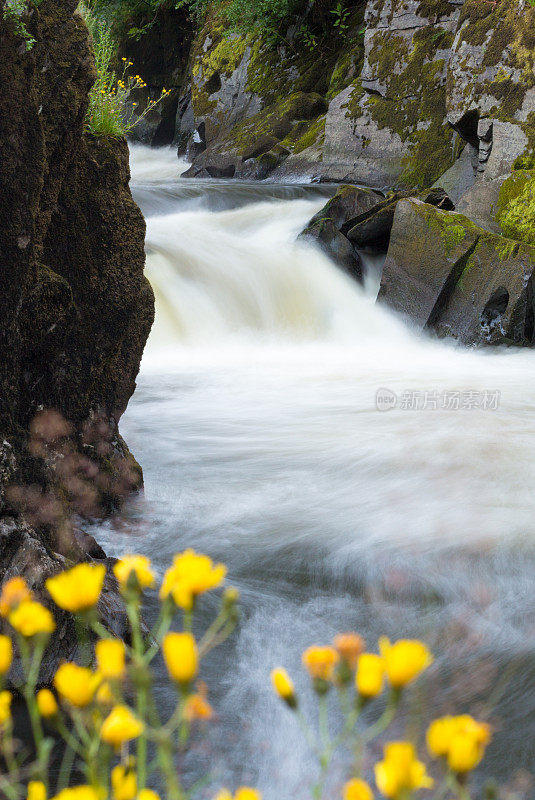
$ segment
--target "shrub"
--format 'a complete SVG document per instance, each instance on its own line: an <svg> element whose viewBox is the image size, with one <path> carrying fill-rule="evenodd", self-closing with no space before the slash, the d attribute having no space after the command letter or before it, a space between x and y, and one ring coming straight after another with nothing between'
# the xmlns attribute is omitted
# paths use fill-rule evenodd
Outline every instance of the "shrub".
<svg viewBox="0 0 535 800"><path fill-rule="evenodd" d="M131 76L130 71L133 64L124 58L122 72L118 77L113 67L117 51L117 44L111 29L106 20L81 3L79 8L85 20L92 37L97 79L90 92L88 113L86 120L87 130L93 134L120 137L126 135L170 93L164 88L157 98L148 100L141 114L134 113L137 103L132 103L130 112L127 103L131 90L146 88L146 84L139 75Z"/></svg>

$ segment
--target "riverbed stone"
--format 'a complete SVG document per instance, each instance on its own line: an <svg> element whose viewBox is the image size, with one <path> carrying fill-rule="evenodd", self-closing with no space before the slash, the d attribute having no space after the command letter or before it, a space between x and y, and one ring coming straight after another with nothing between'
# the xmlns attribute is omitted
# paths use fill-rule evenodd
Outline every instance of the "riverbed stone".
<svg viewBox="0 0 535 800"><path fill-rule="evenodd" d="M533 272L535 268L535 248L488 232L461 214L440 210L415 199L398 201L378 299L403 316L415 327L432 329L441 337L453 337L466 345L501 344L531 345L534 340L535 305L533 295Z"/></svg>
<svg viewBox="0 0 535 800"><path fill-rule="evenodd" d="M299 239L314 241L324 253L341 268L353 277L360 281L362 280L362 266L359 256L347 238L340 232L332 219L326 218L319 218L313 220L300 235Z"/></svg>

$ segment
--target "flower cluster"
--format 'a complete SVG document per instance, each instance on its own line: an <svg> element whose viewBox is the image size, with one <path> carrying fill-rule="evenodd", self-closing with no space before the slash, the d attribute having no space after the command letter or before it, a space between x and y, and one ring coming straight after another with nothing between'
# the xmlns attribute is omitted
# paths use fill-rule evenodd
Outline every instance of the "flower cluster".
<svg viewBox="0 0 535 800"><path fill-rule="evenodd" d="M195 685L204 656L227 637L237 623L237 590L229 588L223 590L219 612L203 637L197 640L193 632L193 616L201 594L223 587L227 568L189 549L176 555L159 591L161 601L159 616L151 632L144 632L140 615L146 589L156 588L156 577L149 559L140 555L126 555L112 567L123 599L130 630L131 645L111 635L99 619L98 608L106 577L105 565L84 562L46 580L50 604L74 615L79 637L79 660L61 662L54 676L52 688L37 689L41 662L56 624L53 612L35 598L24 579L16 576L4 584L0 597L0 614L10 635L0 635L0 760L8 764L8 775L0 774L0 796L14 800L160 800L149 783L165 784L167 800L186 800L187 794L175 763L175 755L187 745L192 725L213 718L206 685L201 680ZM13 732L12 695L1 683L10 671L16 654L20 657L25 679L19 684L11 679L26 701L37 759L29 762L27 749L19 750ZM167 719L162 721L153 697L151 663L161 649L169 677L176 688L176 705ZM64 739L65 753L54 788L50 767L50 757L53 741L47 730ZM240 787L233 800L261 800L260 794L250 787ZM178 610L182 613L184 630L170 630ZM72 773L85 775L86 782L72 787ZM148 759L149 745L157 751L156 759ZM218 799L233 797L224 789L217 795Z"/></svg>
<svg viewBox="0 0 535 800"><path fill-rule="evenodd" d="M318 735L314 732L302 714L297 693L292 679L284 668L278 667L271 672L272 685L277 694L296 714L318 756L320 767L320 778L313 791L314 797L321 798L326 774L336 749L343 745L352 745L359 756L355 776L344 785L343 800L374 800L375 795L371 784L362 776L365 746L386 732L395 719L403 693L433 662L433 657L425 643L419 640L402 639L392 643L385 637L380 637L377 653L366 652L364 639L356 633L345 633L335 637L332 645L310 647L303 653L302 662L310 678L320 706ZM466 774L475 768L482 759L491 734L489 726L465 715L438 719L432 722L427 731L427 747L430 757L443 760L445 768L436 796L444 797L449 790L460 800L470 800L466 788ZM432 789L437 783L428 773L426 764L418 758L416 746L410 741L389 741L384 744L383 759L377 762L374 769L376 787L383 796L395 800L411 800L415 791ZM344 728L335 738L331 737L327 717L326 696L333 687L338 693L345 720ZM386 707L375 723L367 728L362 726L361 712L371 701L384 693L388 689Z"/></svg>

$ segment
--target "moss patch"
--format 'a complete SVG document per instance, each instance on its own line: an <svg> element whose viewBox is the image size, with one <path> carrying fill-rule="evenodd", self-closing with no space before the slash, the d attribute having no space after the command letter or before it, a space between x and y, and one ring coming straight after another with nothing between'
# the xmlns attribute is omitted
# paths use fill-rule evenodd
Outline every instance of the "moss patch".
<svg viewBox="0 0 535 800"><path fill-rule="evenodd" d="M496 218L505 235L518 241L535 244L535 170L516 170L504 183L500 191Z"/></svg>

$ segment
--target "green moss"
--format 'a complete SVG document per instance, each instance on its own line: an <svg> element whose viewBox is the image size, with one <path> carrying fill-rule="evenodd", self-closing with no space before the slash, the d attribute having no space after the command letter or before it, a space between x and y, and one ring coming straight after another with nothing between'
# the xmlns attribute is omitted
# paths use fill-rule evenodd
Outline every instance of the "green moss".
<svg viewBox="0 0 535 800"><path fill-rule="evenodd" d="M379 82L385 87L385 97L370 94L365 101L366 109L379 128L388 128L398 135L409 147L409 153L402 161L403 172L399 181L400 188L414 189L428 186L453 163L453 131L446 121L446 89L444 84L445 62L436 58L436 49L442 47L442 41L451 43L451 34L438 26L430 25L416 31L411 44L403 37L390 31L377 32L369 56L370 65ZM352 96L352 106L356 105L356 98Z"/></svg>
<svg viewBox="0 0 535 800"><path fill-rule="evenodd" d="M445 225L441 231L441 237L448 255L449 255L456 245L460 244L466 238L466 227L462 224L456 223L454 223Z"/></svg>
<svg viewBox="0 0 535 800"><path fill-rule="evenodd" d="M325 131L326 115L323 115L314 121L300 137L292 144L291 137L287 137L282 143L284 145L288 144L294 153L299 153L314 145L320 147L323 143L325 135Z"/></svg>
<svg viewBox="0 0 535 800"><path fill-rule="evenodd" d="M496 218L505 235L518 241L535 244L535 170L516 170L503 184L500 191Z"/></svg>

